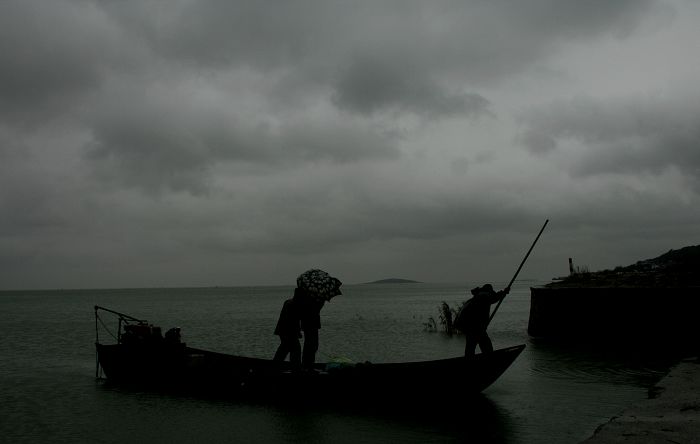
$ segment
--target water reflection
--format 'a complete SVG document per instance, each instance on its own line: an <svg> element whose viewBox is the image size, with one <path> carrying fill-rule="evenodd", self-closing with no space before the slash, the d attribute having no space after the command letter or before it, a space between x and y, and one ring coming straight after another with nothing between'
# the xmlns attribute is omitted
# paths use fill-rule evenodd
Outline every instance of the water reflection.
<svg viewBox="0 0 700 444"><path fill-rule="evenodd" d="M513 428L510 421L509 413L484 395L478 395L468 399L453 399L446 403L442 401L433 403L427 402L420 404L396 404L386 403L361 406L350 406L328 409L318 408L311 411L315 421L321 420L325 427L345 436L340 442L434 442L507 443L512 442Z"/></svg>
<svg viewBox="0 0 700 444"><path fill-rule="evenodd" d="M529 344L529 352L532 356L531 371L553 379L575 380L580 383L596 383L601 382L639 386L651 386L659 380L678 359L673 353L663 354L653 353L642 344L634 346L630 345L591 343L575 343L563 341L536 339L530 339Z"/></svg>
<svg viewBox="0 0 700 444"><path fill-rule="evenodd" d="M498 444L524 442L516 438L514 425L509 412L483 394L466 399L453 399L449 402L429 400L415 403L396 403L386 400L379 403L375 400L366 404L345 403L339 400L331 405L323 405L313 402L279 401L271 402L239 401L214 397L202 398L150 392L107 384L98 384L98 394L105 397L104 405L109 405L122 412L117 421L124 420L143 425L152 421L163 423L162 414L175 415L166 423L173 424L173 420L186 421L190 436L200 434L207 436L209 442L225 442L232 437L241 442L358 443L379 443L394 442L411 443L444 442L493 443ZM169 436L184 425L180 424L171 432L159 426L162 442L180 442L179 436ZM112 423L110 428L118 428L122 439L129 439L129 431ZM184 411L193 416L185 419L180 416Z"/></svg>

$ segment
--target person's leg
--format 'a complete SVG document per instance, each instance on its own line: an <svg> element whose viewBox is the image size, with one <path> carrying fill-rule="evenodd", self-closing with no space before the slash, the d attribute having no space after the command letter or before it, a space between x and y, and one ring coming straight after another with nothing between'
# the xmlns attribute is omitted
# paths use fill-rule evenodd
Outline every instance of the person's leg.
<svg viewBox="0 0 700 444"><path fill-rule="evenodd" d="M489 337L484 331L479 340L479 346L482 354L483 353L488 353L493 352L493 346L491 341Z"/></svg>
<svg viewBox="0 0 700 444"><path fill-rule="evenodd" d="M301 346L298 338L293 338L289 343L290 360L291 366L293 370L298 370L301 366Z"/></svg>
<svg viewBox="0 0 700 444"><path fill-rule="evenodd" d="M302 357L302 365L305 369L309 369L313 368L315 361L315 355L318 349L318 329L312 329L314 328L304 331L304 343Z"/></svg>
<svg viewBox="0 0 700 444"><path fill-rule="evenodd" d="M473 356L475 353L476 348L477 344L477 341L474 335L468 334L466 335L465 352L465 356Z"/></svg>
<svg viewBox="0 0 700 444"><path fill-rule="evenodd" d="M290 351L284 338L280 337L280 344L273 358L273 361L277 361L281 362L285 360L287 355Z"/></svg>

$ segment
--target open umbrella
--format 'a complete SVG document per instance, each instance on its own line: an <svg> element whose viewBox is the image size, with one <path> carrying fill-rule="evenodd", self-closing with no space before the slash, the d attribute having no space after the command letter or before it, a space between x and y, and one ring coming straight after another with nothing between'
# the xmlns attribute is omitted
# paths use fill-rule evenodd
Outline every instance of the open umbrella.
<svg viewBox="0 0 700 444"><path fill-rule="evenodd" d="M342 294L340 287L343 283L336 278L333 277L323 270L317 269L310 269L301 274L297 279L297 287L304 290L313 298L320 300L329 301L333 297Z"/></svg>

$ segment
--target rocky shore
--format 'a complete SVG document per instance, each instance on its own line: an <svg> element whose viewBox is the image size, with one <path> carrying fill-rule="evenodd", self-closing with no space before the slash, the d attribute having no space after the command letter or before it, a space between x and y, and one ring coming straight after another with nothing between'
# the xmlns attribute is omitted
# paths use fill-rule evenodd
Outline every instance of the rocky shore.
<svg viewBox="0 0 700 444"><path fill-rule="evenodd" d="M585 266L583 270L575 269L570 264L571 272L569 276L558 278L545 286L549 288L596 288L600 287L613 288L617 287L640 288L683 288L700 286L700 275L697 271L700 267L700 244L669 251L655 258L638 261L634 264L623 267L619 266L612 270L589 271Z"/></svg>
<svg viewBox="0 0 700 444"><path fill-rule="evenodd" d="M700 348L700 331L697 327L697 314L700 310L700 244L670 251L655 258L641 261L625 267L593 272L577 270L570 266L572 273L545 285L531 288L531 304L527 332L534 337L565 339L571 342L578 340L589 342L594 339L608 345L617 344L621 346L653 343L664 350L671 346L693 356Z"/></svg>
<svg viewBox="0 0 700 444"><path fill-rule="evenodd" d="M649 398L631 407L598 428L592 437L586 440L581 444L605 444L628 443L642 444L671 443L683 444L700 443L700 358L685 359L676 366L651 390Z"/></svg>

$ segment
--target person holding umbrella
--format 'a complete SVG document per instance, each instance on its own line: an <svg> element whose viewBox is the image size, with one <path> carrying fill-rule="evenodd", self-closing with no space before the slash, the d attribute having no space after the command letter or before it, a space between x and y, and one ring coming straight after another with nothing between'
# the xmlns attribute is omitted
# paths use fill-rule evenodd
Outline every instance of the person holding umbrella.
<svg viewBox="0 0 700 444"><path fill-rule="evenodd" d="M343 294L340 289L342 282L321 269L311 269L301 274L297 279L297 287L294 295L299 295L299 311L300 325L303 332L304 340L302 355L302 368L306 370L312 370L315 363L315 357L319 344L319 331L321 327L320 312L326 301L330 301L332 297Z"/></svg>

